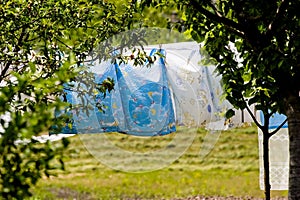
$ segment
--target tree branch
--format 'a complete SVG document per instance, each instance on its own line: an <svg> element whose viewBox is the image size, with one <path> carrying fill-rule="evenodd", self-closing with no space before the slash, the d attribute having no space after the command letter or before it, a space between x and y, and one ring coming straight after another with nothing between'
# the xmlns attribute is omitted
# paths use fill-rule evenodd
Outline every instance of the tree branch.
<svg viewBox="0 0 300 200"><path fill-rule="evenodd" d="M258 121L251 110L247 104L246 109L250 115L256 125L261 129L264 127L258 122Z"/></svg>
<svg viewBox="0 0 300 200"><path fill-rule="evenodd" d="M23 43L23 39L26 33L25 29L23 27L22 30L20 34L20 38L19 36L16 46L15 44L15 48L13 52L15 53L19 51L20 49L21 44ZM0 77L0 81L1 83L4 78L6 74L9 69L11 64L12 64L12 60L9 60L5 65L4 69L1 72Z"/></svg>
<svg viewBox="0 0 300 200"><path fill-rule="evenodd" d="M62 44L70 50L74 49L73 48L65 43L57 37L55 39L60 43Z"/></svg>
<svg viewBox="0 0 300 200"><path fill-rule="evenodd" d="M200 13L207 17L209 19L218 23L220 23L224 25L228 29L241 37L245 37L243 27L239 24L221 15L212 4L209 5L213 7L211 8L217 13L215 14L202 7L202 5L194 0L191 0L190 2L193 7Z"/></svg>
<svg viewBox="0 0 300 200"><path fill-rule="evenodd" d="M281 123L282 124L275 129L275 130L270 133L270 137L279 131L284 125L287 121L287 119L286 119Z"/></svg>
<svg viewBox="0 0 300 200"><path fill-rule="evenodd" d="M277 27L276 24L278 24L278 20L282 19L284 16L284 12L287 7L289 3L289 1L287 0L282 0L273 19L269 25L268 27L268 31L267 31L266 35L272 35L275 31ZM274 25L276 26L273 26Z"/></svg>

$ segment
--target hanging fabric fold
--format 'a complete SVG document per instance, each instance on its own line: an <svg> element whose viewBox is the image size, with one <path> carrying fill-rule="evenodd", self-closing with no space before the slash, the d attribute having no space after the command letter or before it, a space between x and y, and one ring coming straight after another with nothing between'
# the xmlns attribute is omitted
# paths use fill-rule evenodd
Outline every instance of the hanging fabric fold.
<svg viewBox="0 0 300 200"><path fill-rule="evenodd" d="M133 66L129 63L120 65L107 62L103 65L94 66L92 70L95 74L95 82L100 83L108 77L114 79L115 83L114 90L106 94L105 99L101 93L97 94L95 99L86 94L86 98L94 109L90 110L88 114L84 111L78 113L72 112L72 119L62 130L63 133L90 133L113 132L117 132L140 136L147 136L164 135L176 131L175 124L175 117L170 89L169 88L164 59L160 57L154 63L151 67L141 66ZM72 104L83 104L82 99L78 97L76 93L66 88L65 90L68 102ZM95 103L100 103L105 106L104 112L100 112ZM149 55L153 55L159 50L153 49ZM160 54L165 54L164 50L160 50ZM104 72L101 68L105 68ZM100 70L104 73L99 73Z"/></svg>
<svg viewBox="0 0 300 200"><path fill-rule="evenodd" d="M147 136L162 135L176 131L176 126L197 127L204 127L210 130L224 130L228 126L225 122L224 114L227 109L232 107L228 102L222 100L222 87L220 83L221 78L214 74L215 66L202 66L200 62L202 58L197 44L187 43L164 44L164 50L154 48L150 46L145 48L147 52L152 52L148 55L154 55L157 51L164 55L163 57L156 56L158 58L149 68L146 63L142 66L135 66L131 63L113 64L109 61L98 63L91 63L90 72L95 73L95 82L100 84L104 80L109 77L113 79L115 83L114 90L108 93L104 99L102 93L97 94L95 99L87 97L95 108L88 115L84 112L77 113L73 112L69 113L72 117L70 122L66 124L62 131L64 133L87 133L118 132L135 135ZM72 104L79 104L83 101L78 97L76 93L66 88L67 97L67 101ZM100 112L94 104L100 103L105 106L104 112Z"/></svg>

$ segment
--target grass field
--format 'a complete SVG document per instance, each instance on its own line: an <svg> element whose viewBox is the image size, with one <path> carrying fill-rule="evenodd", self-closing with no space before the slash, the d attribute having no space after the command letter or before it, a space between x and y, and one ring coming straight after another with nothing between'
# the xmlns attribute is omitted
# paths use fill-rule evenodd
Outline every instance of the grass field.
<svg viewBox="0 0 300 200"><path fill-rule="evenodd" d="M33 199L148 199L164 199L185 198L198 195L213 196L257 197L262 198L264 193L259 188L259 176L257 128L253 127L238 128L216 133L209 133L203 129L195 131L188 129L180 129L174 134L158 137L135 137L117 133L86 135L78 135L70 138L71 144L67 151L65 161L67 170L55 172L58 174L49 178L43 178L33 190L34 194ZM287 196L287 191L272 191L272 197ZM208 146L217 138L219 138L211 152ZM135 153L140 156L128 156ZM209 153L206 157L202 157L204 153ZM161 154L156 152L165 152Z"/></svg>

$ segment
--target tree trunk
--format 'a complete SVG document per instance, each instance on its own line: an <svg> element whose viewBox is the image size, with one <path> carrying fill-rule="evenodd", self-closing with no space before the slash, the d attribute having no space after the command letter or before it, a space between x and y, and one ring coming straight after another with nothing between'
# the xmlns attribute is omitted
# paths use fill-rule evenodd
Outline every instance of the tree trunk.
<svg viewBox="0 0 300 200"><path fill-rule="evenodd" d="M264 131L263 129L263 158L264 172L264 176L265 194L265 198L266 200L270 200L270 191L271 187L270 182L270 176L269 159L269 140L270 136L269 135L268 129L267 127Z"/></svg>
<svg viewBox="0 0 300 200"><path fill-rule="evenodd" d="M300 198L300 98L297 96L293 96L288 99L288 104L287 114L286 112L288 119L289 141L290 142L289 149L290 155L289 176L289 188L288 199L291 200L299 200Z"/></svg>

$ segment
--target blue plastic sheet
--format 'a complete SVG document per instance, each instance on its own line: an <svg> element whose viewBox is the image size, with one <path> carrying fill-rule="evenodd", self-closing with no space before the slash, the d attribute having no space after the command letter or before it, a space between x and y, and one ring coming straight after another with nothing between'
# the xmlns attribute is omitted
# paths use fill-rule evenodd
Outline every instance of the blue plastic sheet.
<svg viewBox="0 0 300 200"><path fill-rule="evenodd" d="M86 112L72 113L72 121L63 128L62 133L90 133L113 132L117 132L140 136L145 136L164 135L176 131L174 110L173 106L171 93L169 88L164 59L160 57L151 67L141 66L133 66L129 64L115 64L107 63L106 68L103 74L95 73L95 82L100 83L108 77L112 78L115 82L115 86L113 92L107 93L105 99L102 94L98 94L95 100L87 95L86 97L92 102L91 104L95 108L87 114ZM72 104L78 104L82 103L76 92L66 89L64 90L67 94L67 101ZM96 106L97 101L107 107L102 113ZM151 54L154 54L157 50L153 49ZM164 50L160 53L164 54Z"/></svg>

